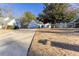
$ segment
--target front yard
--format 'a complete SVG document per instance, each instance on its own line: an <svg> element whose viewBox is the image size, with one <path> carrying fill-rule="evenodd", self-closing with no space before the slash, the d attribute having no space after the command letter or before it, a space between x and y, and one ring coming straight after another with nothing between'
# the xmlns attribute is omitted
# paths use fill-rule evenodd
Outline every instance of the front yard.
<svg viewBox="0 0 79 59"><path fill-rule="evenodd" d="M79 30L78 32L79 29L75 29L71 28L73 29L38 29L36 33L33 41L29 52L28 55L33 55L37 56L35 55L39 56L43 55L43 56L47 55L48 56L65 56L69 55L67 56L78 55L79 57Z"/></svg>

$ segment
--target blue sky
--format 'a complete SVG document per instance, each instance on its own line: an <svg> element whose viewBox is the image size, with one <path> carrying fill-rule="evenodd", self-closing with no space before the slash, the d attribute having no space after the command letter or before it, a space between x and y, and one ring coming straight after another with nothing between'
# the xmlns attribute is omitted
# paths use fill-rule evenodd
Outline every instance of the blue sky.
<svg viewBox="0 0 79 59"><path fill-rule="evenodd" d="M0 3L0 7L8 8L11 9L12 12L15 17L22 16L24 14L22 13L29 11L27 12L31 12L37 16L38 14L42 12L43 8L43 4L41 3ZM73 8L79 8L79 4L71 4Z"/></svg>
<svg viewBox="0 0 79 59"><path fill-rule="evenodd" d="M1 4L0 2L0 7L8 8L11 9L12 12L15 17L20 16L22 16L24 12L31 12L37 16L38 16L38 14L42 12L43 8L43 4L39 3L9 3L5 4L7 3L3 3Z"/></svg>

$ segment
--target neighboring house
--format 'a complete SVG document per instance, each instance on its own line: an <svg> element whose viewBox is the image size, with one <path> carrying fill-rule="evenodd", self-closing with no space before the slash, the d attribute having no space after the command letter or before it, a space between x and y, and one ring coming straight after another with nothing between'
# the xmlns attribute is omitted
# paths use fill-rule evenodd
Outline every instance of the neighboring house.
<svg viewBox="0 0 79 59"><path fill-rule="evenodd" d="M28 28L30 29L39 28L38 23L37 21L33 20L28 24Z"/></svg>
<svg viewBox="0 0 79 59"><path fill-rule="evenodd" d="M6 24L12 26L15 24L16 24L16 23L15 19L13 19Z"/></svg>
<svg viewBox="0 0 79 59"><path fill-rule="evenodd" d="M79 28L79 19L74 19L74 20L68 23L68 27L71 28Z"/></svg>
<svg viewBox="0 0 79 59"><path fill-rule="evenodd" d="M14 27L16 22L14 18L6 17L3 19L4 21L3 23L4 25L3 29L4 27L5 29L9 27Z"/></svg>
<svg viewBox="0 0 79 59"><path fill-rule="evenodd" d="M75 26L73 27L78 28L79 28L79 19L77 19L74 24Z"/></svg>
<svg viewBox="0 0 79 59"><path fill-rule="evenodd" d="M37 25L40 27L38 28L43 28L44 26L44 24L43 23L39 21Z"/></svg>
<svg viewBox="0 0 79 59"><path fill-rule="evenodd" d="M60 22L60 23L53 24L55 25L55 28L67 28L67 23Z"/></svg>
<svg viewBox="0 0 79 59"><path fill-rule="evenodd" d="M50 23L46 23L45 25L44 23L44 28L51 28L51 24Z"/></svg>
<svg viewBox="0 0 79 59"><path fill-rule="evenodd" d="M38 24L40 28L51 28L51 24L49 23L45 23L47 24L40 23L42 24Z"/></svg>
<svg viewBox="0 0 79 59"><path fill-rule="evenodd" d="M16 20L15 26L18 26L16 27L21 28L21 23L20 19L16 19L15 22Z"/></svg>
<svg viewBox="0 0 79 59"><path fill-rule="evenodd" d="M7 28L9 26L16 26L20 27L20 26L16 20L15 18L5 17L1 19L0 24L0 29L5 28Z"/></svg>
<svg viewBox="0 0 79 59"><path fill-rule="evenodd" d="M79 19L74 19L73 21L66 23L63 22L54 24L49 23L45 23L45 24L42 22L35 20L31 21L28 26L28 28L32 29L35 28L54 28L55 25L55 28L79 28Z"/></svg>
<svg viewBox="0 0 79 59"><path fill-rule="evenodd" d="M0 29L2 29L2 24L0 24Z"/></svg>
<svg viewBox="0 0 79 59"><path fill-rule="evenodd" d="M28 28L32 29L37 28L51 28L51 24L50 23L42 24L44 23L37 20L33 20L29 23Z"/></svg>

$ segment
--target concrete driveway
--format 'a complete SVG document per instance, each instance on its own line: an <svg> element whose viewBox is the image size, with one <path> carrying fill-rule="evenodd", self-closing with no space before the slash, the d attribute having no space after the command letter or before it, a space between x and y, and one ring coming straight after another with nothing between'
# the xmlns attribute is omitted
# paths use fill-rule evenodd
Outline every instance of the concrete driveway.
<svg viewBox="0 0 79 59"><path fill-rule="evenodd" d="M16 30L5 33L1 35L0 33L0 56L26 56L27 54L27 52L33 37L34 36L35 30L29 30L31 29L27 30Z"/></svg>

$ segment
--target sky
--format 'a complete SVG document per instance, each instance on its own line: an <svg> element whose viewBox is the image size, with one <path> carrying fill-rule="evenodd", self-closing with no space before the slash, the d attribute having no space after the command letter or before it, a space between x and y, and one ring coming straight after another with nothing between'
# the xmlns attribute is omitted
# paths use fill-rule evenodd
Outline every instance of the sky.
<svg viewBox="0 0 79 59"><path fill-rule="evenodd" d="M37 15L42 12L43 8L43 4L39 3L0 3L0 7L2 7L10 9L15 17L19 17L23 15L25 11L26 12L32 12L35 16L39 16Z"/></svg>
<svg viewBox="0 0 79 59"><path fill-rule="evenodd" d="M25 13L23 12L32 12L35 16L39 16L37 15L42 12L43 8L43 4L41 3L0 3L0 7L2 7L6 8L11 9L12 12L14 17L16 17L16 18L21 16ZM72 8L79 8L79 4L71 4L72 6Z"/></svg>

